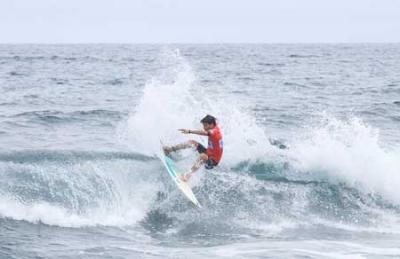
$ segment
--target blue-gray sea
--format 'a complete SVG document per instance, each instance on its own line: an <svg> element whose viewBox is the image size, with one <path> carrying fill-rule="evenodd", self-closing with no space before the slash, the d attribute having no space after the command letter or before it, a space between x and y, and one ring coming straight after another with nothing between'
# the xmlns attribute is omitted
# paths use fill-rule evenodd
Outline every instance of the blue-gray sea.
<svg viewBox="0 0 400 259"><path fill-rule="evenodd" d="M89 44L85 45L0 45L0 258L400 258L400 44L253 44L187 45L116 45ZM200 119L207 114L216 116L224 136L224 155L219 166L212 170L200 169L189 182L203 209L195 208L175 186L158 158L160 138L169 145L192 139L206 143L206 138L178 133L178 128L201 129ZM180 171L188 170L196 155L194 150L186 150L172 155Z"/></svg>

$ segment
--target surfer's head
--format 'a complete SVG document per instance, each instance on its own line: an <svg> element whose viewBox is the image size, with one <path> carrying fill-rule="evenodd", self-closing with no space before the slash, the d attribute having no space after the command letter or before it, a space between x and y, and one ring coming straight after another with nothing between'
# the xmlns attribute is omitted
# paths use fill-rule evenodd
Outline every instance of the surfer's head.
<svg viewBox="0 0 400 259"><path fill-rule="evenodd" d="M210 115L207 115L200 121L203 125L204 130L206 130L206 131L211 129L215 127L216 125L216 118Z"/></svg>

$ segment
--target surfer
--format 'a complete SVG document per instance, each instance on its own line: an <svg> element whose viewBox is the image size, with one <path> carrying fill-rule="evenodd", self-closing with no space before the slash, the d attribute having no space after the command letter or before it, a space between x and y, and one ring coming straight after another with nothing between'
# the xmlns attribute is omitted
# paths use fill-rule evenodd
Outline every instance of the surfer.
<svg viewBox="0 0 400 259"><path fill-rule="evenodd" d="M163 147L164 151L167 155L172 152L188 148L194 148L198 151L199 155L194 164L189 171L180 175L181 180L188 181L192 174L195 172L204 164L206 169L211 169L216 166L217 166L222 156L223 150L223 146L222 135L220 130L216 122L216 118L210 115L206 115L200 122L203 124L203 130L178 129L182 134L194 134L202 136L208 136L208 147L206 148L201 144L194 140L190 140L186 142L173 146L167 146Z"/></svg>

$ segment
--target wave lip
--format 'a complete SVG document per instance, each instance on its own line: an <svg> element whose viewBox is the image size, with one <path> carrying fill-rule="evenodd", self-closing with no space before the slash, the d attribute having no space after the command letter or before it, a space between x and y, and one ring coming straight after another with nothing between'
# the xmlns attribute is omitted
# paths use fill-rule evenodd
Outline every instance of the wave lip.
<svg viewBox="0 0 400 259"><path fill-rule="evenodd" d="M144 173L152 167L158 167L155 158L136 153L126 152L99 152L55 150L25 150L0 153L0 170L3 174L0 183L0 215L11 219L67 227L76 227L100 225L107 226L115 226L132 225L143 217L157 192L157 188L153 185L151 179L155 177L150 173ZM151 172L157 173L157 169Z"/></svg>

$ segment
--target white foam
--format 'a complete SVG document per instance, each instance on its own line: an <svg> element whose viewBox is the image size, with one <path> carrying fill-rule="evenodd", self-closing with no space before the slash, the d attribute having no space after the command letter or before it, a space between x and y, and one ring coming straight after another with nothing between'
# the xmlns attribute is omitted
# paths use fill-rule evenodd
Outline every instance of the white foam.
<svg viewBox="0 0 400 259"><path fill-rule="evenodd" d="M368 193L378 193L393 202L400 203L400 166L400 152L394 148L390 150L383 148L379 140L379 131L356 118L345 120L341 120L324 115L323 121L319 126L308 129L304 135L294 142L289 151L290 157L296 161L296 165L301 171L318 172L320 177L327 177L331 180L345 181L349 185L360 189Z"/></svg>
<svg viewBox="0 0 400 259"><path fill-rule="evenodd" d="M44 194L39 197L32 197L28 194L20 193L19 194L2 192L0 196L0 216L34 223L41 222L46 224L67 227L75 227L101 225L108 226L118 226L131 225L142 219L153 202L159 187L149 180L152 176L148 174L144 168L148 169L150 164L137 161L134 165L129 161L108 162L90 161L82 163L70 164L51 163L43 163L39 165L7 163L0 163L5 170L16 174L16 178L22 178L26 172L38 182L19 182L27 190L35 189L42 185L48 186L49 195ZM58 197L53 201L48 201L48 196Z"/></svg>
<svg viewBox="0 0 400 259"><path fill-rule="evenodd" d="M178 132L177 128L201 129L200 119L207 114L211 114L217 117L224 136L225 153L222 161L230 165L235 164L241 161L264 157L269 154L270 146L264 130L256 124L255 119L238 106L237 102L219 94L217 88L209 92L196 82L196 77L194 72L181 55L176 51L166 55L162 55L162 59L166 58L175 62L163 62L169 64L169 76L165 70L161 77L157 75L145 85L142 98L128 119L127 128L128 142L130 147L134 150L151 155L157 153L159 149L159 137L170 143L176 143L191 139L206 143L206 139L193 135L183 135Z"/></svg>
<svg viewBox="0 0 400 259"><path fill-rule="evenodd" d="M24 204L17 200L0 197L0 215L7 218L11 218L17 220L24 220L32 223L36 223L40 222L45 224L66 227L75 227L100 225L111 226L121 226L134 224L136 222L142 217L142 213L133 207L131 210L125 212L122 216L112 212L105 213L105 211L99 210L93 210L90 214L80 215L69 211L64 208L53 205L46 202L37 202L30 204Z"/></svg>

